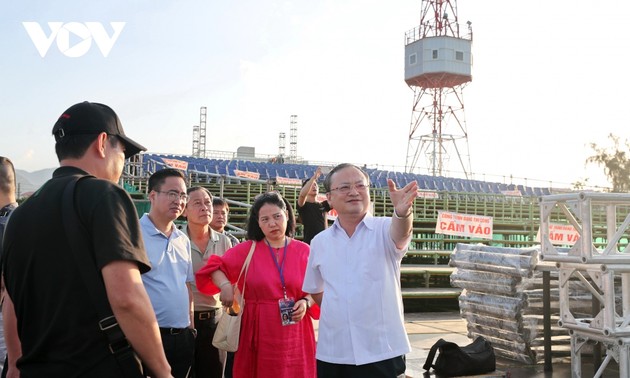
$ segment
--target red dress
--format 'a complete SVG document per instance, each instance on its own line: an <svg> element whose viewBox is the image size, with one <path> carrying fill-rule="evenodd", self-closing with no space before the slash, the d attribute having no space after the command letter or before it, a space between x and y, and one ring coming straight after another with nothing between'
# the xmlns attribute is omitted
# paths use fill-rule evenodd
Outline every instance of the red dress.
<svg viewBox="0 0 630 378"><path fill-rule="evenodd" d="M278 301L283 297L282 285L278 268L266 242L262 239L257 244L251 260L246 280L244 312L242 316L239 348L235 355L233 374L233 378L275 378L316 377L315 342L313 323L311 318L319 319L319 307L313 305L305 317L297 324L282 326ZM211 281L211 273L218 269L225 273L231 282L235 283L251 247L251 240L239 244L229 250L222 256L212 255L205 266L196 273L197 288L205 294L215 294L220 291ZM291 240L287 245L283 273L288 297L292 297L295 301L307 295L301 290L309 254L309 246L301 241ZM237 285L242 292L243 277ZM282 257L284 248L279 252Z"/></svg>

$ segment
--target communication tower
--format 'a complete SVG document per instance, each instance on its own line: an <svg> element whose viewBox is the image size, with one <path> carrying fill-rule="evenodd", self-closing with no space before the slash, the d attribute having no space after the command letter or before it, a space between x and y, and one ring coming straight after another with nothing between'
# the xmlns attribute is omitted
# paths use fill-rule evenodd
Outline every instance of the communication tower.
<svg viewBox="0 0 630 378"><path fill-rule="evenodd" d="M297 162L297 115L291 115L290 120L290 147L289 162Z"/></svg>
<svg viewBox="0 0 630 378"><path fill-rule="evenodd" d="M420 156L427 157L429 174L442 177L451 156L456 156L467 179L470 171L470 159L468 149L468 139L464 115L463 89L468 82L472 81L472 32L470 20L467 24L467 28L461 36L456 0L421 0L421 10L420 25L405 34L405 81L414 92L414 96L405 167L406 172L415 172Z"/></svg>
<svg viewBox="0 0 630 378"><path fill-rule="evenodd" d="M200 107L200 125L193 125L192 155L195 157L200 157L205 158L206 154L206 121L207 107Z"/></svg>

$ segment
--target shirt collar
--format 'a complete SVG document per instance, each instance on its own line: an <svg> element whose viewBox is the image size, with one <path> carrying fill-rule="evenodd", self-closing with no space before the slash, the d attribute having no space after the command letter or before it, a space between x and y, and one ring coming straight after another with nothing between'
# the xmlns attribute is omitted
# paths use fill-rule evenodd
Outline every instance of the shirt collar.
<svg viewBox="0 0 630 378"><path fill-rule="evenodd" d="M16 208L17 208L17 203L13 202L15 203L10 203L0 208L0 217L4 217L6 216Z"/></svg>
<svg viewBox="0 0 630 378"><path fill-rule="evenodd" d="M210 227L207 228L209 228L210 236L210 241L214 243L218 242L219 240L219 233L215 231ZM190 238L189 230L188 227L188 223L186 223L182 229L183 232Z"/></svg>
<svg viewBox="0 0 630 378"><path fill-rule="evenodd" d="M17 208L18 204L16 202L12 202L12 203L7 204L4 206L0 208L0 212L5 211L11 211Z"/></svg>
<svg viewBox="0 0 630 378"><path fill-rule="evenodd" d="M368 212L359 223L357 226L357 229L362 223L367 229L372 230L374 229L374 217L372 214ZM331 227L332 227L340 231L346 232L342 229L342 228L339 222L339 219L337 218Z"/></svg>
<svg viewBox="0 0 630 378"><path fill-rule="evenodd" d="M77 167L71 166L62 166L54 170L52 177L55 178L66 176L66 175L81 174L90 175L87 172Z"/></svg>
<svg viewBox="0 0 630 378"><path fill-rule="evenodd" d="M161 235L168 238L165 234L156 227L149 217L148 213L144 213L140 220L141 225L150 236ZM171 238L181 232L173 222L172 226L173 230L171 233Z"/></svg>

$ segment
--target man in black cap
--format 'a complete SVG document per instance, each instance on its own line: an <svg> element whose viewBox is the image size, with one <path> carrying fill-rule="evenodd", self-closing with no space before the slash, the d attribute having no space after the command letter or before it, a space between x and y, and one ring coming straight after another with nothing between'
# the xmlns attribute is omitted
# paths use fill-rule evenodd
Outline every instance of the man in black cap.
<svg viewBox="0 0 630 378"><path fill-rule="evenodd" d="M121 350L120 345L112 345L101 328L105 328L96 308L97 299L91 297L82 275L82 270L97 275L104 284L108 303L125 336L153 377L170 377L170 367L164 354L157 322L140 275L150 269L135 208L129 196L117 183L121 176L125 159L146 149L126 136L115 112L106 105L84 102L70 107L60 116L53 129L60 166L46 184L14 211L5 231L2 259L2 271L8 295L7 299L13 306L19 340L7 340L10 369L18 368L22 376L70 377L115 377L124 376L112 349ZM93 177L77 181L74 193L74 211L84 230L66 233L62 216L63 192L69 182L87 174ZM71 239L83 232L90 247L80 251L89 255L89 267L74 254Z"/></svg>

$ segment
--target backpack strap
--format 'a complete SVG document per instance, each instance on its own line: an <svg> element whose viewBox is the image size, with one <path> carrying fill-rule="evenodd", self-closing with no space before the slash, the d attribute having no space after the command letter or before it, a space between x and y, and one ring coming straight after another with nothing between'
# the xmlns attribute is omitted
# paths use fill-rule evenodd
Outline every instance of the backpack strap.
<svg viewBox="0 0 630 378"><path fill-rule="evenodd" d="M77 266L86 288L99 317L99 329L107 336L109 351L115 357L125 377L142 377L142 372L140 364L131 346L127 340L114 315L107 298L107 294L101 274L91 256L93 249L88 239L88 231L80 221L75 206L75 187L79 181L95 177L87 175L73 175L64 190L62 198L62 220L66 236L71 248Z"/></svg>
<svg viewBox="0 0 630 378"><path fill-rule="evenodd" d="M433 364L437 350L445 345L454 344L443 339L439 339L431 348L428 354L427 358L423 367L423 369L428 371L432 368L436 368Z"/></svg>

